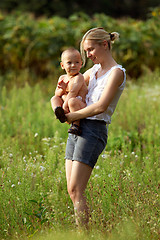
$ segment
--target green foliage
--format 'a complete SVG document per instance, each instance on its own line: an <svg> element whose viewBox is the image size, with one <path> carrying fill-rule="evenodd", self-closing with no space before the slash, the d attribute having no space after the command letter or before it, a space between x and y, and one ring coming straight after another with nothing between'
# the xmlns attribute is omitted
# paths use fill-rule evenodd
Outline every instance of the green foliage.
<svg viewBox="0 0 160 240"><path fill-rule="evenodd" d="M75 239L106 239L110 240L119 239L153 239L158 240L158 216L159 212L158 199L159 166L160 152L159 145L160 139L159 128L160 116L159 93L160 89L159 82L159 77L157 73L147 74L141 81L140 86L128 83L115 112L109 130L109 135L107 147L100 157L90 179L86 192L91 213L90 224L91 231L87 234L82 232L78 236L74 223L73 207L67 191L64 164L65 144L67 137L68 124L62 124L55 118L50 105L50 96L46 95L38 83L33 88L26 84L23 88L14 88L9 91L4 87L1 91L0 98L0 239L53 239ZM148 85L147 81L151 82L155 79L154 83Z"/></svg>
<svg viewBox="0 0 160 240"><path fill-rule="evenodd" d="M45 79L50 76L55 78L61 71L59 64L61 51L66 47L71 46L79 47L80 40L85 32L90 28L100 26L105 28L109 32L115 31L119 32L121 37L119 42L115 42L113 46L113 54L116 60L126 68L128 76L136 78L143 74L147 69L154 70L159 67L160 47L160 35L159 31L160 25L160 17L159 8L153 10L150 17L145 21L134 20L129 18L125 19L114 19L104 14L94 14L92 18L82 12L71 15L68 19L55 16L48 18L44 17L36 18L31 14L25 13L13 13L9 15L0 14L0 49L1 53L0 58L0 68L1 74L6 78L0 78L0 86L16 83L20 86L18 76L25 71L29 73L25 80L32 84L37 82L39 78ZM15 75L15 78L10 78L10 75ZM86 67L90 66L89 62ZM87 68L81 70L83 71Z"/></svg>

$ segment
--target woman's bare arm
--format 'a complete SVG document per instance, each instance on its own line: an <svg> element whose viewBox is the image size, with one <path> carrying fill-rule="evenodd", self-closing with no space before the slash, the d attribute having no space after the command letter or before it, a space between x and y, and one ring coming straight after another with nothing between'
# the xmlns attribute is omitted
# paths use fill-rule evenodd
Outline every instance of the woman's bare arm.
<svg viewBox="0 0 160 240"><path fill-rule="evenodd" d="M115 95L119 86L122 84L124 78L124 74L122 70L118 69L115 69L111 74L109 78L106 86L103 91L102 95L99 100L95 103L82 109L75 112L66 114L67 118L67 121L70 123L77 120L93 116L104 112L108 107Z"/></svg>

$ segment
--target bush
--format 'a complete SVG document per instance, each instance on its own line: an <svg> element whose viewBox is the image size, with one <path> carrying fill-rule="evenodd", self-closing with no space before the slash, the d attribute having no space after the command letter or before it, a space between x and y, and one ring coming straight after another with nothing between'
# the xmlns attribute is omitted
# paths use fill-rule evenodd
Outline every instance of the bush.
<svg viewBox="0 0 160 240"><path fill-rule="evenodd" d="M159 30L160 26L160 12L158 8L153 10L151 16L145 21L134 20L129 18L116 20L103 14L96 14L91 18L87 15L83 13L75 14L71 15L68 19L55 16L48 18L43 17L39 18L35 18L34 15L27 13L22 15L21 13L14 13L7 15L1 13L0 18L0 49L1 53L0 58L0 70L2 75L10 74L10 72L14 72L18 75L21 70L27 69L31 73L36 76L35 79L39 76L45 78L50 75L54 76L60 72L61 70L59 66L60 54L65 47L72 46L79 48L80 41L84 33L90 28L100 26L105 28L109 32L116 31L120 33L121 37L120 41L113 45L113 54L117 61L125 67L129 76L135 78L136 78L143 74L145 68L153 70L160 65L158 65L160 54L160 34ZM16 78L11 80L16 82Z"/></svg>

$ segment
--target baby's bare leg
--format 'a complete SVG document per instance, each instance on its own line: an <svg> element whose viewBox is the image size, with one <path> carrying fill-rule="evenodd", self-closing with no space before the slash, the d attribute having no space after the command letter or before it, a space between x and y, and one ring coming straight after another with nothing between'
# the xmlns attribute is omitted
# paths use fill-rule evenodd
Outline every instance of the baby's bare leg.
<svg viewBox="0 0 160 240"><path fill-rule="evenodd" d="M83 108L86 107L86 103L82 102L79 98L71 98L70 100L69 98L68 104L70 112L74 112ZM73 122L75 123L73 124L77 124L79 126L80 121L78 120Z"/></svg>
<svg viewBox="0 0 160 240"><path fill-rule="evenodd" d="M56 107L61 107L63 104L63 100L58 96L53 96L51 99L51 104L53 111L54 111Z"/></svg>
<svg viewBox="0 0 160 240"><path fill-rule="evenodd" d="M62 123L66 122L67 118L66 119L65 113L62 107L63 103L63 99L62 101L61 97L57 96L53 96L51 99L51 105L57 119L60 119L58 120Z"/></svg>

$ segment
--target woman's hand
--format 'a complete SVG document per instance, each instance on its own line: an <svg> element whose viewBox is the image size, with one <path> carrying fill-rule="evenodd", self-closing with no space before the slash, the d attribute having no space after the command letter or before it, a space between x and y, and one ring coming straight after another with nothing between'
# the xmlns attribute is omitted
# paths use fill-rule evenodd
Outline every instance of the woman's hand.
<svg viewBox="0 0 160 240"><path fill-rule="evenodd" d="M72 113L68 113L64 115L67 117L67 121L70 125L74 120L74 115L76 114Z"/></svg>

